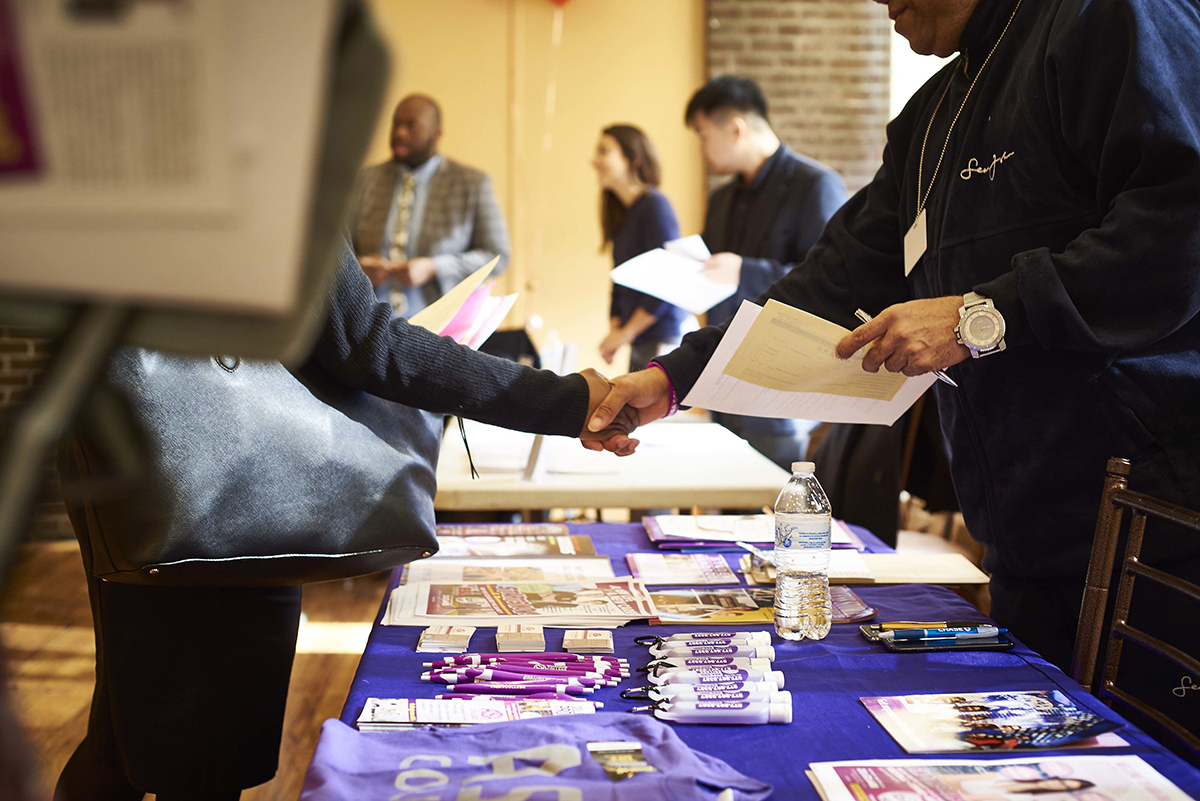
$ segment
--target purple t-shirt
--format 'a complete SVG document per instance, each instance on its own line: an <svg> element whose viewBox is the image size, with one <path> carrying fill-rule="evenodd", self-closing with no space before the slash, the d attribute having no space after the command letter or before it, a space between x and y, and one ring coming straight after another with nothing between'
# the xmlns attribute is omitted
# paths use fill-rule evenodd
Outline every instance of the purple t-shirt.
<svg viewBox="0 0 1200 801"><path fill-rule="evenodd" d="M362 733L334 719L325 722L301 795L302 801L329 801L356 798L456 800L462 798L502 798L515 789L528 801L558 801L562 799L657 801L664 799L714 800L727 787L734 801L757 801L771 795L771 786L745 776L718 759L689 749L668 726L651 717L619 713L600 713L586 716L565 716L456 728L430 728L388 733ZM588 742L639 741L646 762L658 770L614 781L588 751Z"/></svg>

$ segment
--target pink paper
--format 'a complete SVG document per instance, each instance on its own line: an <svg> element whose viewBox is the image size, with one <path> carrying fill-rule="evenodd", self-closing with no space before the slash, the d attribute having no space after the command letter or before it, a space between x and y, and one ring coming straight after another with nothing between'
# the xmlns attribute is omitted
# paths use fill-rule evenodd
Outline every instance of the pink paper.
<svg viewBox="0 0 1200 801"><path fill-rule="evenodd" d="M474 328L474 324L477 317L489 298L491 289L495 281L483 283L471 293L448 324L438 333L442 336L448 336L461 343L462 337Z"/></svg>

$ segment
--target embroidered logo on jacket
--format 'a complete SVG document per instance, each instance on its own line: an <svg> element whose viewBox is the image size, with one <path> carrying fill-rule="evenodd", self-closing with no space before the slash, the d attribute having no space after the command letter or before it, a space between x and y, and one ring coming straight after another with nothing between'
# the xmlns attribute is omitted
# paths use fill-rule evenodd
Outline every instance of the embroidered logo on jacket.
<svg viewBox="0 0 1200 801"><path fill-rule="evenodd" d="M994 181L997 167L1009 158L1016 154L1014 152L1004 152L1000 155L994 155L990 164L986 167L981 166L978 158L971 158L966 168L960 172L960 177L964 180L970 180L975 174L987 174L990 181Z"/></svg>

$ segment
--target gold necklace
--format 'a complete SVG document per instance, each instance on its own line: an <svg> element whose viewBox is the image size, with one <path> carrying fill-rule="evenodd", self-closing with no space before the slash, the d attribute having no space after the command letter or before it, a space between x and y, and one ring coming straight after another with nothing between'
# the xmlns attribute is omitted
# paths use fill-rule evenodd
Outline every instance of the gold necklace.
<svg viewBox="0 0 1200 801"><path fill-rule="evenodd" d="M932 114L923 140L918 168L918 182L917 191L918 203L914 226L924 209L931 192L942 162L944 158L953 129L966 104L975 85L1010 27L1023 0L1018 1L1009 19L996 42L980 67L951 123L940 155L931 177L931 183L922 198L921 187L923 180L923 167L926 147L933 123L953 81L953 76L947 84Z"/></svg>

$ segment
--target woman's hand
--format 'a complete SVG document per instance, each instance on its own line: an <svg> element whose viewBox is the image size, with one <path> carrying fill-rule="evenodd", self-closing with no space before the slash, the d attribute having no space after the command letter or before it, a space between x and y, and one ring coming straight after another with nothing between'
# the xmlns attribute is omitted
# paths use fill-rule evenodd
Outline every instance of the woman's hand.
<svg viewBox="0 0 1200 801"><path fill-rule="evenodd" d="M627 423L618 421L632 420L635 428L666 416L670 408L670 384L664 371L655 367L620 376L616 380L604 382L611 388L591 414L582 440L584 447L590 450L607 450L621 456L632 455L640 441L630 438L625 430Z"/></svg>
<svg viewBox="0 0 1200 801"><path fill-rule="evenodd" d="M604 339L600 345L599 349L602 357L607 364L611 364L617 350L627 343L625 333L622 329L618 328L611 331Z"/></svg>
<svg viewBox="0 0 1200 801"><path fill-rule="evenodd" d="M603 428L597 431L590 430L589 425L596 415L603 401L610 397L614 384L595 370L588 368L579 373L587 381L589 389L589 401L587 413L580 435L581 441L594 443L599 446L590 449L600 450L605 449L624 455L632 453L637 444L637 440L629 440L628 435L639 425L639 414L635 408L627 406L617 411ZM614 446L610 448L605 444L612 440ZM623 445L620 449L616 447L617 440Z"/></svg>

